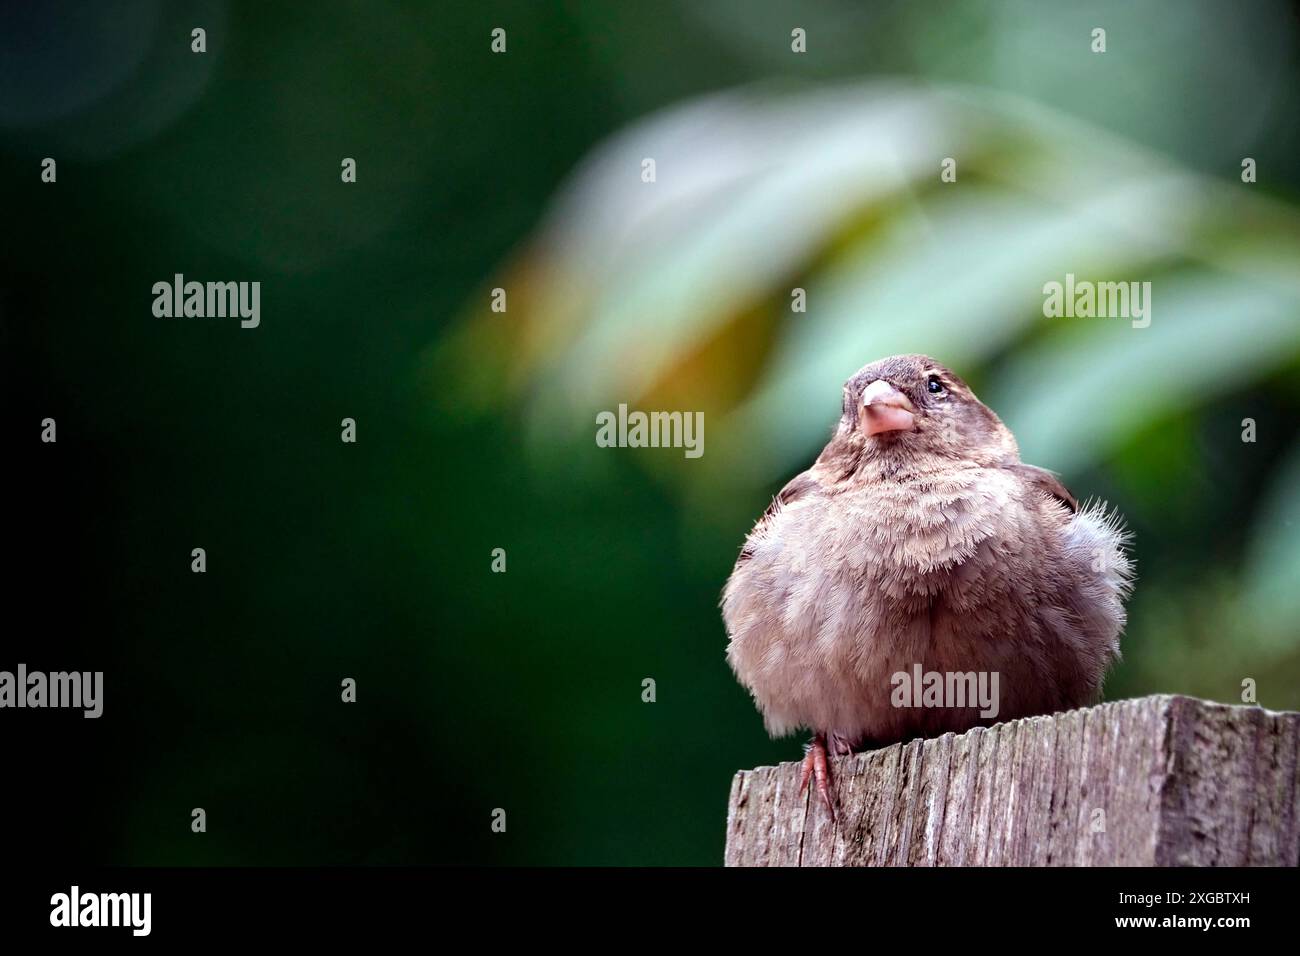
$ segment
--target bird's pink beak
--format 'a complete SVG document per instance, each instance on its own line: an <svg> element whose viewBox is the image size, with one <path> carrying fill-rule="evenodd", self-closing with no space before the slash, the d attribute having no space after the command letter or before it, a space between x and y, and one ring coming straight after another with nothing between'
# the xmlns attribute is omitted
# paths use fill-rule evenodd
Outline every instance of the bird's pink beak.
<svg viewBox="0 0 1300 956"><path fill-rule="evenodd" d="M862 427L867 437L886 432L912 430L915 426L915 407L906 396L884 380L876 380L868 385L863 394Z"/></svg>

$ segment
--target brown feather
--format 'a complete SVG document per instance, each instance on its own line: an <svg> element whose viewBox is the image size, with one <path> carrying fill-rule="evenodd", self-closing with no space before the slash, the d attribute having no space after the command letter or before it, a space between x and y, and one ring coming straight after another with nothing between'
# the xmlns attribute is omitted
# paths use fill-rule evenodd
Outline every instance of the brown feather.
<svg viewBox="0 0 1300 956"><path fill-rule="evenodd" d="M806 728L840 743L885 743L993 722L971 707L894 707L894 675L920 668L945 674L976 672L999 674L997 721L1069 708L1095 700L1108 665L1116 658L1131 574L1119 521L1102 506L1080 509L1077 500L1051 472L1022 463L1012 434L957 376L926 356L897 356L867 366L845 383L843 417L816 463L782 489L751 531L723 594L722 609L729 636L727 658L775 736ZM862 392L875 380L887 381L916 407L915 428L867 436L858 423ZM942 383L940 395L929 392L931 377Z"/></svg>

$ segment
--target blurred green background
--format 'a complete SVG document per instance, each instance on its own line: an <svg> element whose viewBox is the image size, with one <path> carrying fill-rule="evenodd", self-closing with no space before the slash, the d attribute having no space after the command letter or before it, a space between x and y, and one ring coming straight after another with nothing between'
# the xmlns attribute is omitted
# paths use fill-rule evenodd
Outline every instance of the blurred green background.
<svg viewBox="0 0 1300 956"><path fill-rule="evenodd" d="M8 4L0 14L0 166L6 239L0 300L10 570L2 667L105 670L105 718L9 711L0 722L9 768L10 852L92 862L167 864L436 863L719 864L733 771L799 756L798 740L772 741L726 665L718 596L745 534L776 490L818 452L838 414L841 382L868 360L923 350L958 370L1019 436L1024 460L1059 471L1078 496L1109 499L1133 528L1139 580L1109 698L1173 691L1238 703L1247 677L1268 708L1300 708L1300 246L1296 3L983 2L262 4L211 2ZM151 285L180 271L190 279L262 282L262 324L153 318ZM595 447L595 414L618 406L705 412L705 454ZM1043 318L1043 285L1065 277L1153 282L1152 321ZM38 442L43 417L57 418L58 444ZM358 444L339 442L341 418L357 419ZM208 573L190 573L191 548L207 548ZM339 702L341 678L357 679L358 703ZM190 833L190 808L207 810L208 833ZM340 183L342 158L357 159L358 183ZM39 182L45 156L58 159L57 184ZM193 27L207 29L207 54L189 51ZM1258 183L1241 183L1242 158L1257 160ZM958 160L957 183L939 181L944 157ZM506 54L490 52L492 28L507 30ZM507 810L507 833L490 832L492 809ZM807 30L807 54L790 51L793 28ZM489 571L495 547L507 549L507 573ZM790 311L792 288L807 290L807 312ZM644 157L656 159L657 182L640 181ZM1096 26L1107 29L1106 53L1090 50ZM642 703L642 679L656 680L657 702Z"/></svg>

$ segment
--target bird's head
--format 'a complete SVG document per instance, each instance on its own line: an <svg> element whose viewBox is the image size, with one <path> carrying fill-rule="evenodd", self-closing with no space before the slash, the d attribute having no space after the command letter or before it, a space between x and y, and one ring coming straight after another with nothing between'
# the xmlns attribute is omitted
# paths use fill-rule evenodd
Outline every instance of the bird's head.
<svg viewBox="0 0 1300 956"><path fill-rule="evenodd" d="M956 374L927 356L915 354L886 358L867 365L850 378L844 387L843 416L836 436L858 447L865 458L895 461L933 459L940 462L953 460L988 465L1019 456L1014 438L997 416L985 406Z"/></svg>

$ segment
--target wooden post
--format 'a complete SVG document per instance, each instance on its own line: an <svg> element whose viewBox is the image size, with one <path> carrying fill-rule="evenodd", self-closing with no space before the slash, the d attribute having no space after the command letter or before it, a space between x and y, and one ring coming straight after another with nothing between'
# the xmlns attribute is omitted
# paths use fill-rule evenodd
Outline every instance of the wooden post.
<svg viewBox="0 0 1300 956"><path fill-rule="evenodd" d="M835 825L815 793L798 794L798 763L738 772L733 782L728 810L725 861L728 866L1193 865L1300 865L1300 714L1220 704L1162 694L907 743L831 761L840 822Z"/></svg>

